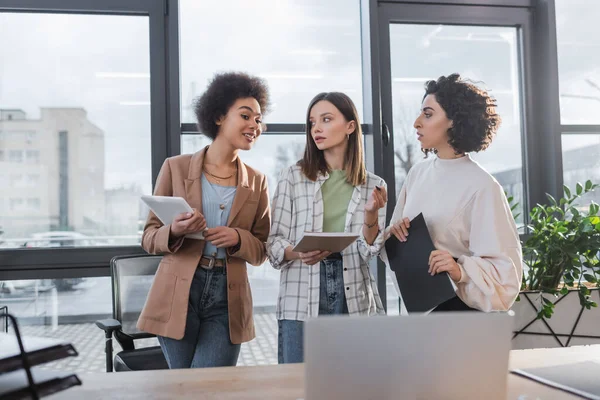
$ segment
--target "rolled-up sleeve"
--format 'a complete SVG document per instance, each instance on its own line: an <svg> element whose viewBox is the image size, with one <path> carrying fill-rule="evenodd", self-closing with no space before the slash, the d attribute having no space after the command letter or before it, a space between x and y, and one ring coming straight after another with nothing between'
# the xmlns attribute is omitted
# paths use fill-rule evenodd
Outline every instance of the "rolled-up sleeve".
<svg viewBox="0 0 600 400"><path fill-rule="evenodd" d="M282 172L275 191L271 205L272 219L272 223L270 232L266 245L267 255L271 264L274 268L279 270L290 265L292 261L284 261L285 249L292 244L290 240L293 208L293 195L292 197L293 184L292 179L293 175L290 167Z"/></svg>
<svg viewBox="0 0 600 400"><path fill-rule="evenodd" d="M359 253L361 258L365 263L369 263L372 257L376 257L380 254L385 242L384 234L386 222L386 211L387 205L378 210L378 226L379 230L375 239L371 245L368 244L364 235L363 229L360 230L360 236L357 241ZM380 180L377 185L385 188L387 193L387 186L384 180ZM370 195L369 191L368 195Z"/></svg>

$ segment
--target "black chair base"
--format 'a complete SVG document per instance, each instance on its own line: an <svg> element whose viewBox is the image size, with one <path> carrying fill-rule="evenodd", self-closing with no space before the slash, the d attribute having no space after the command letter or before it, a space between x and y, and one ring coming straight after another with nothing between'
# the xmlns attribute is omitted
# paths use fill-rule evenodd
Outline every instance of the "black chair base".
<svg viewBox="0 0 600 400"><path fill-rule="evenodd" d="M114 359L114 368L115 372L126 371L153 370L166 369L170 369L159 345L152 347L144 348L133 350L125 350L118 353Z"/></svg>

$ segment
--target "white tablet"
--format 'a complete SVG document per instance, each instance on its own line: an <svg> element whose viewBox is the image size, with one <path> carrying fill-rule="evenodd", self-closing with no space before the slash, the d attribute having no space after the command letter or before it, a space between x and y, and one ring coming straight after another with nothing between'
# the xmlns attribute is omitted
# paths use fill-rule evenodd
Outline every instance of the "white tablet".
<svg viewBox="0 0 600 400"><path fill-rule="evenodd" d="M333 253L340 252L357 240L360 235L356 233L336 232L305 232L302 237L295 246L293 250L295 252L306 252L318 250L325 251L329 251Z"/></svg>
<svg viewBox="0 0 600 400"><path fill-rule="evenodd" d="M180 214L188 212L193 213L192 207L182 197L162 196L154 196L144 195L140 197L144 203L147 204L154 213L164 225L171 224L174 219ZM205 239L202 232L191 234L185 236L186 238L201 239Z"/></svg>

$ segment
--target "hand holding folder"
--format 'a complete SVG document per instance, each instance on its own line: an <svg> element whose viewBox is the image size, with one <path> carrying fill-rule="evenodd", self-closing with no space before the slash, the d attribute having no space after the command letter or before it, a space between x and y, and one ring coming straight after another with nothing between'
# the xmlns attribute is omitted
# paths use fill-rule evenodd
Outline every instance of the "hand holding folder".
<svg viewBox="0 0 600 400"><path fill-rule="evenodd" d="M436 250L429 234L423 215L421 213L410 222L409 235L406 242L401 242L392 234L387 240L385 246L390 267L395 273L402 298L408 312L425 312L456 296L453 285L447 273L443 273L432 276L428 273L429 265L429 257L432 251ZM389 235L389 230L385 233Z"/></svg>

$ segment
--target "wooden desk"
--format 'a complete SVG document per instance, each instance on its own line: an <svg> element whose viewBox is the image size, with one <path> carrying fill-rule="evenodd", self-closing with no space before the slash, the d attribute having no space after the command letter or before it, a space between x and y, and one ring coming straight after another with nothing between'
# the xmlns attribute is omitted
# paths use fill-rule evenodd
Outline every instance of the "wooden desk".
<svg viewBox="0 0 600 400"><path fill-rule="evenodd" d="M75 399L79 400L114 399L216 399L220 400L237 399L258 399L262 400L279 399L297 400L303 398L304 372L304 364L255 367L239 367L181 370L128 372L79 375L84 385L53 395L50 399ZM525 368L557 365L589 360L600 361L600 345L552 349L517 350L511 351L510 368ZM580 399L578 397L553 389L510 373L508 379L508 399L521 400Z"/></svg>

